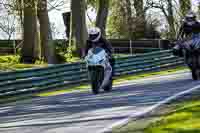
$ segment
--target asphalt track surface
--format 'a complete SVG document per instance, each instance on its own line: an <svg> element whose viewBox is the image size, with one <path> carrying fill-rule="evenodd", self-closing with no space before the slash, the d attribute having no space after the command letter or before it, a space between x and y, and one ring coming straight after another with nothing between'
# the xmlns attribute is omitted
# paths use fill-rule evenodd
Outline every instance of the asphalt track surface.
<svg viewBox="0 0 200 133"><path fill-rule="evenodd" d="M108 93L101 92L101 94L97 95L93 95L90 91L70 93L55 96L45 97L39 97L25 101L21 101L14 103L0 106L0 133L98 133L107 127L114 123L124 119L130 115L136 114L177 93L187 90L200 84L200 81L192 81L190 73L186 72L180 72L182 73L170 74L172 75L157 77L158 76L153 77L124 83L119 86L114 87L113 91Z"/></svg>

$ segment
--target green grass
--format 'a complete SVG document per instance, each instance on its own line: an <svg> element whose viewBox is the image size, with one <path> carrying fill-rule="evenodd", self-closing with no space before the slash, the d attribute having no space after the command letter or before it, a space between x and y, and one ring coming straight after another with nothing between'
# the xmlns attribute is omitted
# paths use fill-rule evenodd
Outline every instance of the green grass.
<svg viewBox="0 0 200 133"><path fill-rule="evenodd" d="M144 131L144 133L200 133L200 99L197 99L193 100L188 100L179 104L171 113L165 116L161 117L161 120L155 122L146 127L146 128Z"/></svg>
<svg viewBox="0 0 200 133"><path fill-rule="evenodd" d="M130 54L114 54L113 56L116 58L124 57L131 56L133 55Z"/></svg>
<svg viewBox="0 0 200 133"><path fill-rule="evenodd" d="M79 86L65 87L67 88L63 89L53 91L49 91L38 94L35 96L45 97L59 95L64 94L77 90L81 91L82 90L87 90L91 87L87 84L83 84Z"/></svg>
<svg viewBox="0 0 200 133"><path fill-rule="evenodd" d="M20 56L16 55L3 55L5 56L0 56L0 63L18 63L19 61Z"/></svg>
<svg viewBox="0 0 200 133"><path fill-rule="evenodd" d="M47 66L47 64L22 64L8 63L0 63L0 71L4 71L3 72L7 71L11 71L20 70L32 68L43 67Z"/></svg>
<svg viewBox="0 0 200 133"><path fill-rule="evenodd" d="M133 75L128 75L130 76L124 75L126 76L120 76L120 77L116 79L116 83L117 82L121 80L123 81L126 80L133 80L140 79L145 77L149 77L155 75L163 75L172 73L182 70L189 70L185 67L179 67L175 68L166 70L163 70L155 72L149 72L141 74Z"/></svg>
<svg viewBox="0 0 200 133"><path fill-rule="evenodd" d="M159 109L145 118L133 121L129 123L124 127L120 127L113 129L113 133L200 133L200 99L198 95L196 97L194 96L191 97L186 99L182 99L178 101L176 101Z"/></svg>
<svg viewBox="0 0 200 133"><path fill-rule="evenodd" d="M47 66L47 64L41 61L36 61L36 63L34 64L25 64L19 63L20 56L18 55L3 55L5 56L0 56L0 71L12 71L24 69L39 67L43 67Z"/></svg>

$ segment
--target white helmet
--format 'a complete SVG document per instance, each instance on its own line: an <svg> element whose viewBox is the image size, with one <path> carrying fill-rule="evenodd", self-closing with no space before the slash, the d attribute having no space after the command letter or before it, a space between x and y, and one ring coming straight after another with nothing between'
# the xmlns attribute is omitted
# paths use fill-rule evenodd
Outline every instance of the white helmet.
<svg viewBox="0 0 200 133"><path fill-rule="evenodd" d="M96 27L93 27L88 30L89 40L93 41L91 42L96 42L100 39L101 35L101 31L100 28Z"/></svg>
<svg viewBox="0 0 200 133"><path fill-rule="evenodd" d="M195 21L196 19L196 14L192 11L190 11L186 14L185 19L187 21Z"/></svg>

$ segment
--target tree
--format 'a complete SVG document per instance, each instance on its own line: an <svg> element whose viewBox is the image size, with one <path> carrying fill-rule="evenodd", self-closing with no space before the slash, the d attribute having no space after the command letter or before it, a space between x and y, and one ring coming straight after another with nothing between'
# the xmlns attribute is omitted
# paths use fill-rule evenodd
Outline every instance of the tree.
<svg viewBox="0 0 200 133"><path fill-rule="evenodd" d="M48 14L47 5L47 0L39 0L37 10L37 14L39 19L40 29L40 35L41 43L42 55L46 61L50 64L54 64L56 63L55 48L55 47L52 42L52 36L51 31L49 18Z"/></svg>
<svg viewBox="0 0 200 133"><path fill-rule="evenodd" d="M24 42L22 48L21 58L21 62L26 63L33 63L35 62L37 58L37 54L35 52L35 46L37 46L38 42L38 36L37 19L37 1L35 0L24 0L24 15L23 28L24 32L23 38L24 36Z"/></svg>
<svg viewBox="0 0 200 133"><path fill-rule="evenodd" d="M173 38L176 34L175 27L175 21L174 17L173 8L172 0L167 0L168 7L167 5L168 16L166 13L165 15L170 26L170 28L171 36L169 37Z"/></svg>
<svg viewBox="0 0 200 133"><path fill-rule="evenodd" d="M71 12L66 12L62 14L64 22L65 28L66 37L69 39L70 31L70 24Z"/></svg>
<svg viewBox="0 0 200 133"><path fill-rule="evenodd" d="M143 0L134 0L134 6L136 13L136 26L135 30L136 34L135 37L138 38L144 38L145 36L145 31L146 23L145 14L146 10L144 9L144 5Z"/></svg>
<svg viewBox="0 0 200 133"><path fill-rule="evenodd" d="M125 0L124 3L124 9L122 6L122 10L125 10L122 12L126 13L124 15L126 14L126 20L128 25L127 25L129 33L129 39L133 40L134 38L135 40L135 34L134 30L135 28L133 26L133 19L134 21L133 17L132 8L131 10L132 5L130 0Z"/></svg>
<svg viewBox="0 0 200 133"><path fill-rule="evenodd" d="M87 7L88 6L90 6L96 8L97 2L97 0L86 0Z"/></svg>
<svg viewBox="0 0 200 133"><path fill-rule="evenodd" d="M157 31L157 27L161 25L160 21L151 14L147 15L146 21L147 19L146 26L145 38L156 39L160 38L161 35L162 34Z"/></svg>
<svg viewBox="0 0 200 133"><path fill-rule="evenodd" d="M109 8L109 0L98 0L98 11L96 21L96 26L100 28L102 32L102 35L105 36L106 25L107 23L107 19Z"/></svg>
<svg viewBox="0 0 200 133"><path fill-rule="evenodd" d="M175 22L174 13L174 9L173 0L161 0L157 2L156 2L152 0L147 0L147 4L148 8L156 8L161 10L165 17L168 23L169 27L169 38L173 39L176 35Z"/></svg>
<svg viewBox="0 0 200 133"><path fill-rule="evenodd" d="M0 28L3 33L5 33L4 36L5 34L4 38L8 39L8 43L10 43L11 37L15 37L15 34L18 30L18 32L17 36L21 35L21 30L20 30L23 25L22 24L20 20L22 20L20 16L19 18L19 9L23 9L20 7L22 7L20 2L22 1L20 0L0 0L0 8L1 12L0 19L1 20L0 23Z"/></svg>
<svg viewBox="0 0 200 133"><path fill-rule="evenodd" d="M95 23L95 26L99 27L101 29L103 37L104 36L106 36L106 28L108 16L109 10L109 6L112 1L113 0L87 0L87 9L90 8L91 8L95 9L97 13L96 20L94 23ZM91 23L93 23L91 19L89 18L91 17L88 17Z"/></svg>
<svg viewBox="0 0 200 133"><path fill-rule="evenodd" d="M127 26L131 26L132 25L128 25L126 13L124 3L124 1L112 0L110 4L111 5L113 6L110 6L110 16L108 18L108 36L111 38L125 38L129 39L131 34L129 34L133 31L127 28L130 28Z"/></svg>
<svg viewBox="0 0 200 133"><path fill-rule="evenodd" d="M15 28L16 22L16 16L12 15L10 15L6 13L7 14L2 14L4 15L0 16L1 23L0 21L0 30L4 32L6 36L6 37L9 41L16 30L16 26Z"/></svg>
<svg viewBox="0 0 200 133"><path fill-rule="evenodd" d="M180 8L180 12L182 17L184 17L187 13L190 9L191 11L191 1L189 0L179 0Z"/></svg>
<svg viewBox="0 0 200 133"><path fill-rule="evenodd" d="M145 32L146 22L145 18L146 8L144 8L144 4L143 1L133 1L129 0L119 1L115 1L113 0L111 10L111 15L109 18L109 29L114 22L116 24L112 26L113 27L112 30L116 29L117 31L122 33L125 38L133 40L136 39L144 38L145 36ZM110 30L109 31L110 33Z"/></svg>
<svg viewBox="0 0 200 133"><path fill-rule="evenodd" d="M76 52L72 53L77 56L81 57L83 53L82 52L84 51L82 51L86 44L87 36L86 24L85 13L86 5L85 0L72 0L71 3L71 14L72 12L71 19L71 24L70 43L70 47L73 47L74 45L74 51Z"/></svg>
<svg viewBox="0 0 200 133"><path fill-rule="evenodd" d="M198 14L200 18L200 2L199 0L198 7Z"/></svg>
<svg viewBox="0 0 200 133"><path fill-rule="evenodd" d="M23 33L22 37L24 41L23 42L21 57L21 61L25 63L29 63L33 62L37 59L40 58L40 48L41 50L40 43L43 45L42 46L42 55L48 63L52 64L56 61L54 48L52 42L51 28L48 15L48 11L51 10L55 10L55 9L59 10L59 6L60 7L64 5L64 0L53 0L49 1L45 0L0 0L0 4L6 9L8 9L11 14L18 15L21 21L21 25L24 33ZM38 24L38 20L39 20L40 26L40 28ZM48 7L49 7L47 10L47 3L49 4ZM41 39L41 43L40 41L40 37ZM29 58L34 58L32 59Z"/></svg>

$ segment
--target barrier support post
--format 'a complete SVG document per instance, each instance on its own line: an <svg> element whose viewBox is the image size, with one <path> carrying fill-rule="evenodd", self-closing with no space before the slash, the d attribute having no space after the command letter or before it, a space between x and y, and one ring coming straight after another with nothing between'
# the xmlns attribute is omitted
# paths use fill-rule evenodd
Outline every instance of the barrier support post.
<svg viewBox="0 0 200 133"><path fill-rule="evenodd" d="M130 40L129 42L130 46L129 44L130 48L130 53L132 56L133 52L132 45L132 40Z"/></svg>

